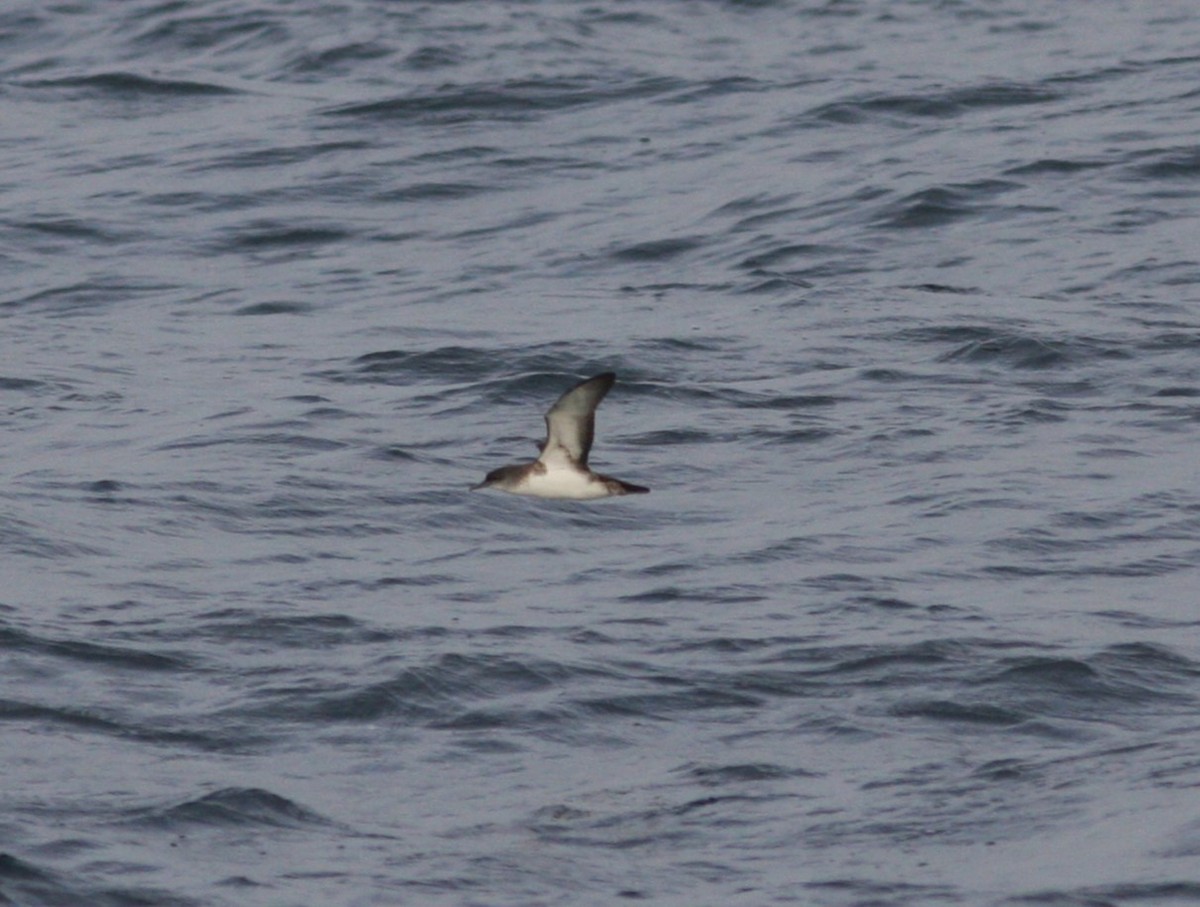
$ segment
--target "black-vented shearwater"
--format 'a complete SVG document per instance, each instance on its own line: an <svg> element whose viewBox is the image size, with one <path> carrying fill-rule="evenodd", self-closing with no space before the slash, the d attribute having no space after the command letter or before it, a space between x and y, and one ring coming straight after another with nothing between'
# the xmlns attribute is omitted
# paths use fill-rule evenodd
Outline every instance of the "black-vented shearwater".
<svg viewBox="0 0 1200 907"><path fill-rule="evenodd" d="M648 493L650 489L593 472L588 467L588 455L594 438L594 414L598 405L614 384L616 374L607 372L582 381L564 393L546 414L547 438L539 444L541 453L537 460L524 464L507 465L489 472L483 482L471 489L492 488L510 493L549 498L586 500L635 493Z"/></svg>

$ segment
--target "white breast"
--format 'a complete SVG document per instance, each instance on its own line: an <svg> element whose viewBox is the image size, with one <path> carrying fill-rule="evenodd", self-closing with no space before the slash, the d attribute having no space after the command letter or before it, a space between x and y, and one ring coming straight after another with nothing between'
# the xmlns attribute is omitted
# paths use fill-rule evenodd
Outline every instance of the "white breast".
<svg viewBox="0 0 1200 907"><path fill-rule="evenodd" d="M610 496L609 488L590 473L570 468L549 468L543 473L535 473L528 476L518 487L510 489L514 493L547 498L570 499L592 499Z"/></svg>

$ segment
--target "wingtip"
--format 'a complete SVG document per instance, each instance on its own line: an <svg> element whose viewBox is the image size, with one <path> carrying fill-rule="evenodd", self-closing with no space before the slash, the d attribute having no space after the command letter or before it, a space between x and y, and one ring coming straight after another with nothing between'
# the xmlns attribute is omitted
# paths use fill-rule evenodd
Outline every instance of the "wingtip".
<svg viewBox="0 0 1200 907"><path fill-rule="evenodd" d="M607 371L592 376L580 382L576 387L595 382L604 384L606 388L610 388L615 382L617 377L615 372Z"/></svg>

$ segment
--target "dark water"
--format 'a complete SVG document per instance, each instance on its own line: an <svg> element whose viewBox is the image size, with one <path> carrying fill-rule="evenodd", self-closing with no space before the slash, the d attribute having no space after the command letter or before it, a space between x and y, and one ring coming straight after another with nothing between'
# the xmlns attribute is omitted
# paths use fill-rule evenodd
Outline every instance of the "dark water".
<svg viewBox="0 0 1200 907"><path fill-rule="evenodd" d="M9 4L1 14L0 483L0 903L23 905L773 904L826 905L1134 905L1200 903L1200 222L1200 26L1193 3L895 2L135 3ZM544 409L572 380L612 368L621 378L601 409L594 465L654 493L584 506L464 491L491 468L532 454Z"/></svg>

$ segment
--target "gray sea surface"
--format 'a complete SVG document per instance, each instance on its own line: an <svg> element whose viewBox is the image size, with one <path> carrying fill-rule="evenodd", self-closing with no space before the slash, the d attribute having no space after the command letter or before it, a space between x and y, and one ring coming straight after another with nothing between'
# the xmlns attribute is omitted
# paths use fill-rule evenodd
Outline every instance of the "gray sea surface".
<svg viewBox="0 0 1200 907"><path fill-rule="evenodd" d="M1200 902L1200 24L1194 2L871 0L491 2L8 2L0 15L0 904L33 907L396 905L1174 905ZM599 410L593 466L654 491L590 504L467 491L491 468L535 456L546 408L575 380L610 369L619 380Z"/></svg>

